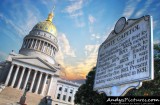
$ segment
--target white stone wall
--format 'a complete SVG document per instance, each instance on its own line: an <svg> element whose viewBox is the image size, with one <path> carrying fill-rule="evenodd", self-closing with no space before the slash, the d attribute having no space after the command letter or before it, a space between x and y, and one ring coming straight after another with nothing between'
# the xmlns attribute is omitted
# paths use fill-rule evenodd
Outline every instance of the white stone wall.
<svg viewBox="0 0 160 105"><path fill-rule="evenodd" d="M58 81L57 83L56 90L55 94L54 95L53 104L51 105L57 105L55 104L60 105L74 105L74 96L76 92L77 91L79 86L74 85L74 83L70 84L63 82L63 83Z"/></svg>

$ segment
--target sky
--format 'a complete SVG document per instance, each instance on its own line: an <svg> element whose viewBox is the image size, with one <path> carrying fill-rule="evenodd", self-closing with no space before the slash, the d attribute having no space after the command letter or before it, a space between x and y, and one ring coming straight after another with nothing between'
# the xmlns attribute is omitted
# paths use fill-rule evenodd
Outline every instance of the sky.
<svg viewBox="0 0 160 105"><path fill-rule="evenodd" d="M54 5L55 6L53 23L56 27L58 32L58 39L59 51L56 55L57 62L61 64L63 68L62 73L62 77L69 80L76 80L85 79L88 73L96 64L99 45L103 42L114 28L116 23L120 17L125 17L128 19L134 19L139 18L145 15L151 15L153 18L153 31L154 43L160 42L160 25L159 27L160 21L160 0L1 0L0 7L0 61L5 60L9 53L13 50L17 53L21 47L24 38L35 25L39 22L46 20L48 13L50 13Z"/></svg>

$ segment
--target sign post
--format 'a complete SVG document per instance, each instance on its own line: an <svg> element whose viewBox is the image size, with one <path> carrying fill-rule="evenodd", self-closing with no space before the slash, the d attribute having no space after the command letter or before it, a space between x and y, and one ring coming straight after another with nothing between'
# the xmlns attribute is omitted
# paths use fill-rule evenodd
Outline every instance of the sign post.
<svg viewBox="0 0 160 105"><path fill-rule="evenodd" d="M95 79L94 84L94 90L100 92L105 92L107 96L120 96L125 95L125 93L129 90L133 88L137 88L137 89L141 86L143 81L147 81L155 79L154 78L153 65L153 36L152 21L152 17L148 15L142 17L138 19L132 19L126 20L126 18L124 17L120 18L117 22L114 29L110 34L106 40L102 43L99 49L97 62Z"/></svg>

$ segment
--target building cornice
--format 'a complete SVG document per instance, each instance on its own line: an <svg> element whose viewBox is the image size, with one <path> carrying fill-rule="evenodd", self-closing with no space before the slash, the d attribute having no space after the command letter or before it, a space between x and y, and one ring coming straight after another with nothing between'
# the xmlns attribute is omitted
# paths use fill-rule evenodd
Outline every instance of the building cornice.
<svg viewBox="0 0 160 105"><path fill-rule="evenodd" d="M64 80L61 79L57 81L60 83L62 83L74 86L78 87L82 84L79 84L75 82Z"/></svg>

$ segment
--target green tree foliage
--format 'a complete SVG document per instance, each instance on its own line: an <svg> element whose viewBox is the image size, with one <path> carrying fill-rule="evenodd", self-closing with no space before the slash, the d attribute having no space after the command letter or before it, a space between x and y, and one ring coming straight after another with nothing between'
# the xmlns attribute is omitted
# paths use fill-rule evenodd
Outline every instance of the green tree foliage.
<svg viewBox="0 0 160 105"><path fill-rule="evenodd" d="M154 58L155 60L160 59L160 46L158 44L154 44L154 53L155 51Z"/></svg>
<svg viewBox="0 0 160 105"><path fill-rule="evenodd" d="M160 48L158 44L154 44L154 50L156 50L160 51Z"/></svg>
<svg viewBox="0 0 160 105"><path fill-rule="evenodd" d="M106 105L106 98L105 94L98 94L97 92L93 91L94 80L95 74L95 66L88 74L86 78L86 83L80 86L76 94L75 95L75 101L74 99L75 104L82 105Z"/></svg>

